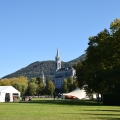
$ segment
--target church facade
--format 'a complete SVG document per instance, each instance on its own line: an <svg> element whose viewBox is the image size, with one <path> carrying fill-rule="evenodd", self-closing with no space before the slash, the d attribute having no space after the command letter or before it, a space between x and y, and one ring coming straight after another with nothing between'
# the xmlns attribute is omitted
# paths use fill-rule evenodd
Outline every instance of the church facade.
<svg viewBox="0 0 120 120"><path fill-rule="evenodd" d="M62 88L64 81L65 77L66 79L71 76L74 78L76 74L76 71L73 67L61 68L61 61L59 53L59 51L57 48L57 54L55 58L55 67L54 82L55 88L60 89Z"/></svg>

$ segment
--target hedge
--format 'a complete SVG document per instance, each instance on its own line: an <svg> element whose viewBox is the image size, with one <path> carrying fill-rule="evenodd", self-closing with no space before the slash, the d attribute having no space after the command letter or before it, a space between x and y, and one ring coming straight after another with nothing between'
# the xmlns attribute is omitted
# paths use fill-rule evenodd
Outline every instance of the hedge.
<svg viewBox="0 0 120 120"><path fill-rule="evenodd" d="M120 94L104 94L103 97L103 104L106 105L114 105L119 106L120 104Z"/></svg>

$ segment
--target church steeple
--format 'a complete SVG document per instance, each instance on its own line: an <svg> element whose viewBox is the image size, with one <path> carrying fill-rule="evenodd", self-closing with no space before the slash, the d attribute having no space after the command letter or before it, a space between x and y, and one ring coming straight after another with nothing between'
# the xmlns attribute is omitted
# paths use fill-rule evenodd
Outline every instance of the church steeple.
<svg viewBox="0 0 120 120"><path fill-rule="evenodd" d="M43 70L42 71L42 75L43 83L46 87L46 80L44 76Z"/></svg>
<svg viewBox="0 0 120 120"><path fill-rule="evenodd" d="M59 55L59 51L57 47L57 53L56 57L61 57Z"/></svg>
<svg viewBox="0 0 120 120"><path fill-rule="evenodd" d="M60 69L61 67L61 62L59 52L58 47L57 49L57 54L55 58L56 62L56 71Z"/></svg>

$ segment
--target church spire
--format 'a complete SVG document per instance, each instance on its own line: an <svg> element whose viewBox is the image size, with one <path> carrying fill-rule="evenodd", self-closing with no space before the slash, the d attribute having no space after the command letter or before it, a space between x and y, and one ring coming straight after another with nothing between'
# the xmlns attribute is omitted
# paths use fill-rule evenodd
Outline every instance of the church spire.
<svg viewBox="0 0 120 120"><path fill-rule="evenodd" d="M55 58L56 62L56 71L60 69L61 67L61 62L59 52L58 47L57 49L57 53Z"/></svg>
<svg viewBox="0 0 120 120"><path fill-rule="evenodd" d="M57 47L57 53L56 57L61 57L59 55L59 51Z"/></svg>
<svg viewBox="0 0 120 120"><path fill-rule="evenodd" d="M42 75L43 83L46 87L46 82L43 71L42 69Z"/></svg>
<svg viewBox="0 0 120 120"><path fill-rule="evenodd" d="M44 74L42 69L42 78L44 78Z"/></svg>

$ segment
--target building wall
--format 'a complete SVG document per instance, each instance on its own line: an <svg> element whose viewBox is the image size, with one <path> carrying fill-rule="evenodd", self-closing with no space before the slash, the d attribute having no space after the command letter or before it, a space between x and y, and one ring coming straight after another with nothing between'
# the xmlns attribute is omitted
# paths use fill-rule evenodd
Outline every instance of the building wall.
<svg viewBox="0 0 120 120"><path fill-rule="evenodd" d="M75 69L71 67L68 68L62 68L57 71L56 71L54 79L55 88L60 89L62 88L64 81L65 77L66 79L71 76L74 78L76 73Z"/></svg>

